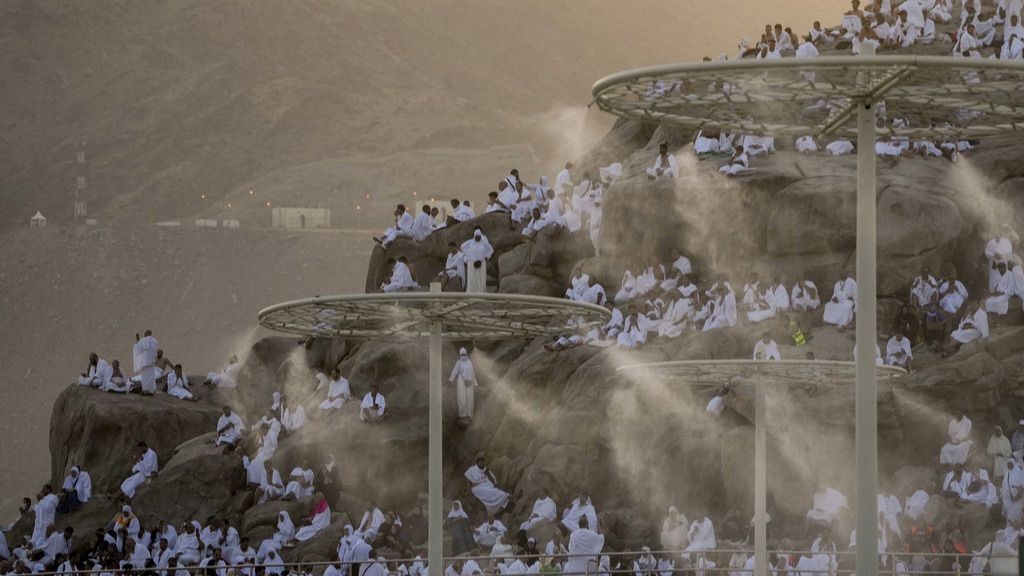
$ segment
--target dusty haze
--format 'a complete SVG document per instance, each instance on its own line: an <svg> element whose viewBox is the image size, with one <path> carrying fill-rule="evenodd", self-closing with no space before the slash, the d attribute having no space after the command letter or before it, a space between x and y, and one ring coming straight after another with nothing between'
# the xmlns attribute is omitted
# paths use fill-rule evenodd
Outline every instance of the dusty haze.
<svg viewBox="0 0 1024 576"><path fill-rule="evenodd" d="M5 518L49 476L48 427L52 400L84 367L89 351L129 364L134 333L151 327L170 357L193 375L219 369L229 353L244 351L259 332L253 328L258 309L286 298L361 290L370 249L369 232L389 224L389 204L429 196L482 198L507 169L516 165L530 181L586 148L612 121L586 106L594 80L624 68L735 53L739 37L756 39L766 23L780 22L803 34L814 19L834 24L846 3L835 0L673 2L421 0L396 2L271 0L70 1L9 0L0 4L0 273L2 344L0 518ZM331 206L337 231L309 233L268 230L269 204ZM242 231L155 227L155 221L192 220L199 216L239 218ZM77 175L86 177L81 195L98 227L72 227L72 204ZM28 230L26 220L39 209L51 220L47 230ZM85 165L75 163L78 150L86 151Z"/></svg>

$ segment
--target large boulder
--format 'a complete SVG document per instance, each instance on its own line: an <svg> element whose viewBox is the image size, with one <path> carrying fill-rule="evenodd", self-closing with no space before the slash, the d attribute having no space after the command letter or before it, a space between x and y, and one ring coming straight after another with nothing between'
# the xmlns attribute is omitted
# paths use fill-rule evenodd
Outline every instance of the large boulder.
<svg viewBox="0 0 1024 576"><path fill-rule="evenodd" d="M240 455L214 445L215 433L210 433L183 444L177 448L174 455L158 474L138 489L133 500L134 512L145 522L155 519L162 519L176 527L186 520L197 520L205 525L215 518L226 518L237 525L241 518L240 510L232 510L233 496L245 486L245 473Z"/></svg>
<svg viewBox="0 0 1024 576"><path fill-rule="evenodd" d="M186 402L165 394L150 396L111 394L80 386L71 386L61 393L54 405L50 431L51 483L59 487L69 467L76 465L90 472L96 493L116 491L124 479L130 475L134 462L132 455L138 442L144 441L157 452L161 462L168 462L177 446L190 439L215 429L221 408L210 402Z"/></svg>

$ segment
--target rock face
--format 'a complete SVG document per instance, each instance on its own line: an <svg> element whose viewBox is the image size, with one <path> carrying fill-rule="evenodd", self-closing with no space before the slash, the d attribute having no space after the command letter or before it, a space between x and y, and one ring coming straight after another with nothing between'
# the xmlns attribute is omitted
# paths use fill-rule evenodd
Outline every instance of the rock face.
<svg viewBox="0 0 1024 576"><path fill-rule="evenodd" d="M52 485L59 486L70 467L76 464L91 472L94 489L97 493L116 491L122 481L131 474L132 460L131 455L137 443L144 440L157 453L161 462L167 462L178 445L195 436L215 429L220 410L215 404L202 402L196 403L186 402L164 394L148 397L105 393L73 385L65 390L55 403L50 435Z"/></svg>

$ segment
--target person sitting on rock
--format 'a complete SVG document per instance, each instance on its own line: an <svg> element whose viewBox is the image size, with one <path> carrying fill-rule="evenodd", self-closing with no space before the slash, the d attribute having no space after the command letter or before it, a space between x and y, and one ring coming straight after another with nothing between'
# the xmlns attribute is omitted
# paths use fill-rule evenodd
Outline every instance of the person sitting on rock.
<svg viewBox="0 0 1024 576"><path fill-rule="evenodd" d="M421 213L417 215L413 223L410 233L413 239L418 242L423 242L434 230L434 222L431 213L431 205L423 205Z"/></svg>
<svg viewBox="0 0 1024 576"><path fill-rule="evenodd" d="M905 368L908 372L912 370L912 365L913 353L912 355L910 340L906 338L902 329L897 329L895 334L888 340L886 350L886 364L890 366L895 366Z"/></svg>
<svg viewBox="0 0 1024 576"><path fill-rule="evenodd" d="M138 517L134 514L131 506L126 504L122 506L121 512L117 514L111 522L113 526L114 531L125 537L134 539L139 537L141 533L141 525Z"/></svg>
<svg viewBox="0 0 1024 576"><path fill-rule="evenodd" d="M843 329L853 321L856 307L856 299L857 285L850 272L846 271L840 280L835 283L832 297L829 302L825 304L823 318L825 322Z"/></svg>
<svg viewBox="0 0 1024 576"><path fill-rule="evenodd" d="M92 496L92 483L90 474L86 471L81 470L78 466L72 466L68 474L63 481L58 512L65 514L73 512L89 501Z"/></svg>
<svg viewBox="0 0 1024 576"><path fill-rule="evenodd" d="M180 399L196 402L197 399L190 390L190 384L188 379L183 373L182 364L175 364L172 371L167 374L167 394Z"/></svg>
<svg viewBox="0 0 1024 576"><path fill-rule="evenodd" d="M111 360L109 376L100 386L100 390L105 392L122 393L127 393L131 390L132 384L129 378L127 378L121 370L120 363L118 359Z"/></svg>
<svg viewBox="0 0 1024 576"><path fill-rule="evenodd" d="M381 285L381 291L385 293L390 293L407 291L419 288L419 284L414 279L407 259L404 255L397 259L389 258L387 262L390 272L390 279Z"/></svg>
<svg viewBox="0 0 1024 576"><path fill-rule="evenodd" d="M290 474L290 481L286 486L283 494L281 500L285 501L292 500L299 500L314 495L314 481L315 477L314 472L310 469L306 469L299 467L295 467Z"/></svg>
<svg viewBox="0 0 1024 576"><path fill-rule="evenodd" d="M258 504L262 504L282 497L286 489L279 472L273 466L273 462L269 459L264 460L261 472L257 479L255 490L255 498Z"/></svg>
<svg viewBox="0 0 1024 576"><path fill-rule="evenodd" d="M943 347L943 353L944 357L956 352L961 344L965 344L981 338L987 338L989 334L988 316L984 308L979 304L975 302L967 306L958 328L952 332Z"/></svg>
<svg viewBox="0 0 1024 576"><path fill-rule="evenodd" d="M538 233L545 228L554 224L555 223L548 220L542 213L540 208L533 208L531 212L531 217L522 231L522 235L527 239L535 239Z"/></svg>
<svg viewBox="0 0 1024 576"><path fill-rule="evenodd" d="M771 337L770 332L766 331L762 333L762 338L756 342L753 352L753 360L779 360L781 357L777 343Z"/></svg>
<svg viewBox="0 0 1024 576"><path fill-rule="evenodd" d="M583 520L589 520L589 524L596 526L598 517L596 510L589 495L581 489L569 506L563 511L561 523L564 528L570 533L578 529L584 525Z"/></svg>
<svg viewBox="0 0 1024 576"><path fill-rule="evenodd" d="M327 391L327 397L319 406L320 412L327 412L340 410L344 403L351 399L351 390L349 381L341 376L341 371L337 368L333 368L331 374L329 384Z"/></svg>
<svg viewBox="0 0 1024 576"><path fill-rule="evenodd" d="M360 419L364 422L372 423L380 421L386 417L386 403L385 398L379 391L379 386L376 382L371 385L371 389L363 398L360 408Z"/></svg>
<svg viewBox="0 0 1024 576"><path fill-rule="evenodd" d="M442 291L454 291L463 289L465 282L465 261L464 256L459 250L459 245L451 240L448 244L449 251L446 257L445 268L438 274L437 279L440 280ZM450 289L449 286L454 284L454 287Z"/></svg>
<svg viewBox="0 0 1024 576"><path fill-rule="evenodd" d="M939 286L939 304L943 310L950 314L957 314L968 298L968 292L964 284L957 279L955 273L943 279Z"/></svg>
<svg viewBox="0 0 1024 576"><path fill-rule="evenodd" d="M210 372L203 384L206 386L211 386L221 388L233 388L237 387L237 379L241 366L237 355L233 355L229 358L228 365L220 372Z"/></svg>
<svg viewBox="0 0 1024 576"><path fill-rule="evenodd" d="M678 163L674 155L669 153L669 147L667 142L663 142L659 144L659 153L655 160L654 165L646 170L647 175L649 180L654 180L660 178L677 178L679 175Z"/></svg>
<svg viewBox="0 0 1024 576"><path fill-rule="evenodd" d="M496 486L497 482L493 474L486 465L486 461L483 457L479 457L474 464L463 474L472 485L471 491L484 506L488 514L495 514L507 508L512 499L510 494Z"/></svg>
<svg viewBox="0 0 1024 576"><path fill-rule="evenodd" d="M414 221L413 217L408 213L404 204L398 204L394 212L395 222L395 226L387 229L381 238L374 237L373 240L386 248L395 240L399 237L411 238Z"/></svg>
<svg viewBox="0 0 1024 576"><path fill-rule="evenodd" d="M732 153L728 162L719 168L719 172L724 175L732 177L737 176L747 171L750 167L750 161L749 156L745 150L738 146L733 148Z"/></svg>
<svg viewBox="0 0 1024 576"><path fill-rule="evenodd" d="M222 406L222 413L218 420L217 427L217 437L215 441L215 445L219 446L223 445L232 450L240 441L245 430L244 424L239 416L227 405Z"/></svg>
<svg viewBox="0 0 1024 576"><path fill-rule="evenodd" d="M506 533L507 529L504 524L494 518L493 514L489 514L486 522L477 527L474 531L474 542L483 549L488 550L495 545L497 539Z"/></svg>
<svg viewBox="0 0 1024 576"><path fill-rule="evenodd" d="M529 532L533 527L546 521L551 522L555 522L557 518L557 505L551 497L547 488L542 486L539 494L532 508L529 518L520 525L520 530L524 532Z"/></svg>
<svg viewBox="0 0 1024 576"><path fill-rule="evenodd" d="M140 441L137 446L135 452L135 462L132 469L133 474L121 483L119 491L118 499L131 500L134 496L137 489L151 477L157 475L159 468L159 463L157 454L144 441Z"/></svg>
<svg viewBox="0 0 1024 576"><path fill-rule="evenodd" d="M78 385L87 386L93 388L100 388L106 381L109 377L110 369L110 365L104 360L100 359L94 351L89 357L89 363L86 372L82 373L78 380Z"/></svg>
<svg viewBox="0 0 1024 576"><path fill-rule="evenodd" d="M971 439L972 421L962 412L960 419L954 418L950 420L947 427L948 439L947 443L942 447L940 454L940 464L954 465L957 464L964 464L967 460L971 447L973 443Z"/></svg>

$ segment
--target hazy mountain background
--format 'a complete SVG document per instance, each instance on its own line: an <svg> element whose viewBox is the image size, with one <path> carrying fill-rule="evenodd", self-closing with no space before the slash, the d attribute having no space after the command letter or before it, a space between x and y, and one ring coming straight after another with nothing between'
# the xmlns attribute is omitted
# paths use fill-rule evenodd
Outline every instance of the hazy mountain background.
<svg viewBox="0 0 1024 576"><path fill-rule="evenodd" d="M594 80L619 69L735 53L739 37L756 39L766 23L782 22L802 34L814 19L836 23L846 3L838 0L607 1L603 0L334 0L6 0L0 4L0 371L0 518L10 517L21 497L33 494L48 473L47 438L52 400L83 369L89 351L129 364L134 333L152 327L169 356L194 374L219 369L230 352L243 351L261 333L254 327L257 310L283 299L362 290L371 234L388 225L393 203L429 197L470 197L478 202L513 165L532 181L583 150L611 124L611 118L586 108ZM330 206L336 230L312 232L269 230L271 206ZM80 195L98 226L74 226L73 205L78 176L86 178ZM198 217L238 218L242 230L202 229L187 225ZM38 209L50 220L46 229L28 229L28 219ZM156 221L183 220L180 228L156 227Z"/></svg>

